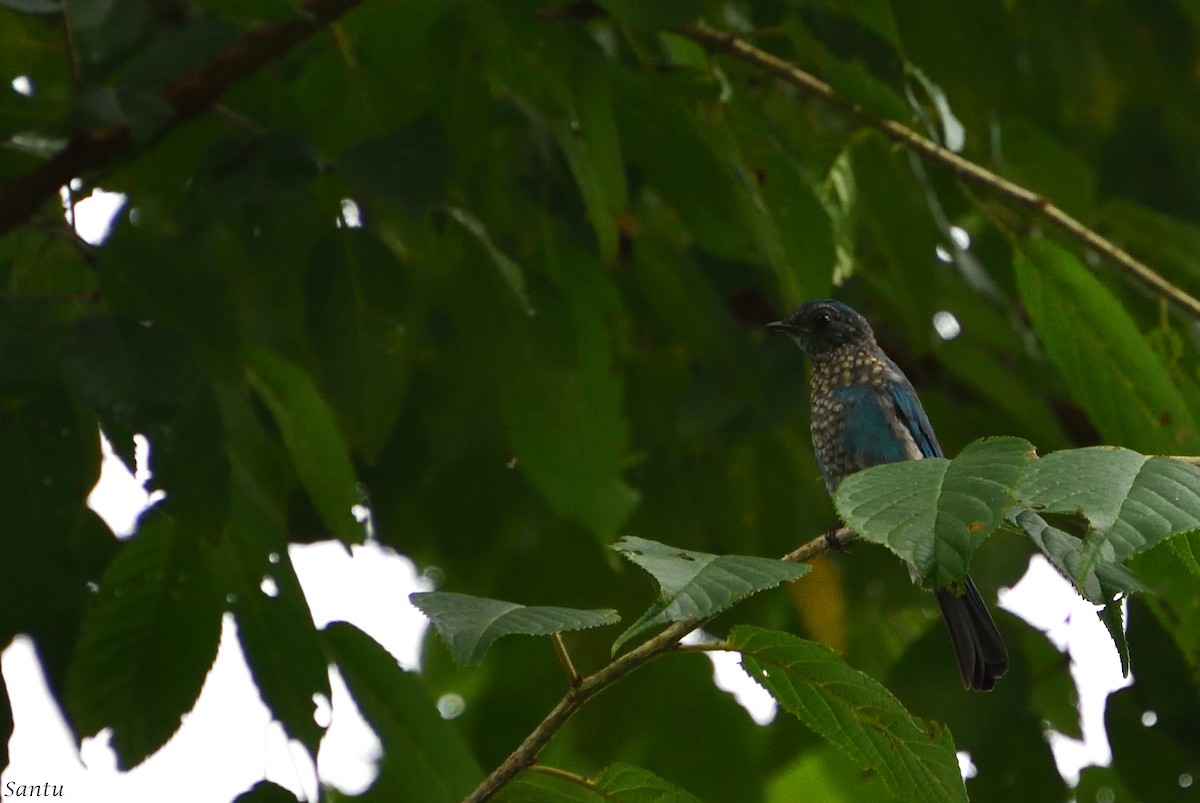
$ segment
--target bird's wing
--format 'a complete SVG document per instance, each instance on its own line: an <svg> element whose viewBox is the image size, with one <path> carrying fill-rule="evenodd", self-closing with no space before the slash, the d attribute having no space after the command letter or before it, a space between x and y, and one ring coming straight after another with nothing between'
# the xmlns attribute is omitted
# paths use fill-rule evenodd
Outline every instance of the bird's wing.
<svg viewBox="0 0 1200 803"><path fill-rule="evenodd" d="M923 457L939 457L943 455L927 416L911 384L905 382L894 385L890 390L889 397L902 424L912 438Z"/></svg>
<svg viewBox="0 0 1200 803"><path fill-rule="evenodd" d="M858 385L835 390L835 396L846 408L846 418L839 435L841 448L849 461L849 473L876 465L907 460L921 456L914 437L906 430L907 424L894 409L895 405L885 390L865 385Z"/></svg>

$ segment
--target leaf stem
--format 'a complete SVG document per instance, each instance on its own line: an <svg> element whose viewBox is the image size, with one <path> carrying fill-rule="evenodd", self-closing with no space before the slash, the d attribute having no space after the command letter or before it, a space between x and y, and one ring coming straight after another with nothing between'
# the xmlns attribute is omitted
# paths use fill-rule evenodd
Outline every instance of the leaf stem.
<svg viewBox="0 0 1200 803"><path fill-rule="evenodd" d="M575 668L560 633L556 633L551 634L551 639L560 662L568 677L569 682L572 687L576 687L580 684L582 677Z"/></svg>
<svg viewBox="0 0 1200 803"><path fill-rule="evenodd" d="M680 32L711 53L725 53L778 77L805 95L842 110L858 121L879 131L895 142L950 169L966 182L978 185L1025 207L1112 262L1160 295L1171 300L1195 320L1200 320L1200 301L1169 282L1142 262L1074 218L1042 196L1012 182L941 146L897 121L872 115L861 105L838 95L831 85L802 70L793 64L755 47L737 36L712 29L703 23L693 23L684 27Z"/></svg>
<svg viewBox="0 0 1200 803"><path fill-rule="evenodd" d="M463 803L480 803L489 799L505 785L523 771L534 767L539 753L562 726L585 704L594 696L639 667L662 655L679 649L679 642L684 636L708 622L713 617L704 617L684 622L674 622L661 633L619 657L593 674L581 678L511 754L465 799ZM783 561L802 562L829 549L829 536L822 534L784 556ZM831 537L839 547L855 539L855 534L843 527Z"/></svg>

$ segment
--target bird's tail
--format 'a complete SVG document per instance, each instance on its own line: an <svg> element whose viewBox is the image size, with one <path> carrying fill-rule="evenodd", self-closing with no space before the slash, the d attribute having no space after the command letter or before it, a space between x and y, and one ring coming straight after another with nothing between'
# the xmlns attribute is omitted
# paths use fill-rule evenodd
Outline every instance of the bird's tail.
<svg viewBox="0 0 1200 803"><path fill-rule="evenodd" d="M965 591L961 596L948 588L936 589L935 595L950 636L963 684L967 689L985 691L992 689L997 679L1005 674L1008 668L1008 655L1005 645L984 601L971 578L966 576Z"/></svg>

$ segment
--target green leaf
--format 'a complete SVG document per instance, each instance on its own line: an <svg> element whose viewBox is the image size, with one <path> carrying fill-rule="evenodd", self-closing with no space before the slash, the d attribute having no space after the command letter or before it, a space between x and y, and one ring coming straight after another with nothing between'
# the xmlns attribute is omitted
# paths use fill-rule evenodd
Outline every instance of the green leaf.
<svg viewBox="0 0 1200 803"><path fill-rule="evenodd" d="M1026 534L1059 572L1074 585L1079 594L1094 604L1104 605L1120 596L1148 590L1146 586L1130 571L1121 565L1102 562L1084 571L1082 559L1084 544L1082 540L1052 526L1040 516L1030 510L1018 510L1010 514L1012 523Z"/></svg>
<svg viewBox="0 0 1200 803"><path fill-rule="evenodd" d="M404 671L387 651L363 632L346 622L333 622L322 631L323 641L345 680L360 711L379 737L387 757L381 770L380 782L395 783L395 793L386 799L431 803L457 803L471 791L484 776L462 735L455 727L440 716L424 685L416 673Z"/></svg>
<svg viewBox="0 0 1200 803"><path fill-rule="evenodd" d="M775 697L782 707L847 755L861 768L878 773L890 791L902 799L925 801L967 801L951 734L942 726L913 717L889 691L872 678L847 666L841 657L827 647L788 634L739 625L729 634L730 647L742 653L742 664L746 671Z"/></svg>
<svg viewBox="0 0 1200 803"><path fill-rule="evenodd" d="M512 291L522 310L528 315L533 315L535 311L525 286L524 271L521 266L509 257L494 243L482 221L466 210L452 206L447 208L450 218L463 227L483 248L490 257L501 276Z"/></svg>
<svg viewBox="0 0 1200 803"><path fill-rule="evenodd" d="M554 120L550 127L572 170L596 235L602 259L608 264L616 262L620 219L627 203L627 191L624 162L613 113L607 66L598 56L583 52L583 48L574 48L566 70L566 117Z"/></svg>
<svg viewBox="0 0 1200 803"><path fill-rule="evenodd" d="M1052 453L1031 464L1022 475L1016 494L1021 503L1041 512L1083 515L1091 525L1086 537L1079 571L1086 572L1098 563L1123 563L1132 556L1149 549L1168 537L1200 527L1200 467L1165 457L1148 457L1126 449L1114 447L1092 447Z"/></svg>
<svg viewBox="0 0 1200 803"><path fill-rule="evenodd" d="M1128 642L1126 637L1123 611L1124 605L1122 599L1109 600L1097 614L1109 633L1118 652L1121 662L1122 676L1128 678L1130 669L1130 658Z"/></svg>
<svg viewBox="0 0 1200 803"><path fill-rule="evenodd" d="M612 624L620 620L615 610L584 610L544 606L525 606L514 603L462 594L441 592L418 592L410 595L411 602L428 616L460 666L466 666L480 661L492 643L500 637L517 634L532 635L545 635Z"/></svg>
<svg viewBox="0 0 1200 803"><path fill-rule="evenodd" d="M579 782L548 773L526 772L505 786L496 796L497 803L602 803L609 800L618 803L700 803L698 798L645 769L624 763L617 763L609 766L585 785Z"/></svg>
<svg viewBox="0 0 1200 803"><path fill-rule="evenodd" d="M647 3L642 0L598 0L598 4L619 20L638 30L655 31L668 31L681 27L701 14L704 7L704 0L680 0L668 3Z"/></svg>
<svg viewBox="0 0 1200 803"><path fill-rule="evenodd" d="M297 798L291 791L271 781L262 780L234 799L233 803L297 803Z"/></svg>
<svg viewBox="0 0 1200 803"><path fill-rule="evenodd" d="M355 474L334 417L307 373L295 364L262 349L251 348L246 350L246 373L251 384L274 418L298 475L325 524L337 538L348 544L361 543L366 533L350 510L360 502Z"/></svg>
<svg viewBox="0 0 1200 803"><path fill-rule="evenodd" d="M1106 441L1149 453L1172 454L1197 443L1197 425L1165 366L1140 333L1134 321L1107 288L1071 254L1048 240L1034 239L1013 255L1020 293L1047 354L1066 381L1076 402L1085 410Z"/></svg>
<svg viewBox="0 0 1200 803"><path fill-rule="evenodd" d="M955 459L933 458L876 466L852 475L842 482L834 499L841 519L864 539L885 545L913 567L927 587L962 582L975 549L1002 524L1004 514L1013 501L1013 490L1024 466L1033 458L1033 446L1021 438L999 437L972 442Z"/></svg>
<svg viewBox="0 0 1200 803"><path fill-rule="evenodd" d="M1200 552L1200 531L1192 531L1172 538L1169 543L1173 552L1180 561L1194 575L1200 578L1200 560L1198 556Z"/></svg>
<svg viewBox="0 0 1200 803"><path fill-rule="evenodd" d="M614 642L611 653L616 654L624 645L645 631L673 622L694 621L712 616L753 594L802 577L809 571L809 565L768 558L739 555L716 555L683 549L632 536L625 536L611 548L652 575L661 587L660 598Z"/></svg>
<svg viewBox="0 0 1200 803"><path fill-rule="evenodd" d="M300 741L315 759L325 729L314 720L316 697L331 698L326 659L305 597L287 552L287 541L277 522L254 500L252 486L238 471L235 477L238 484L233 496L221 563L226 584L230 591L230 607L237 623L238 638L262 700L292 739Z"/></svg>
<svg viewBox="0 0 1200 803"><path fill-rule="evenodd" d="M605 366L590 365L571 370L552 369L537 365L513 365L503 381L503 408L505 423L521 470L558 511L583 524L603 539L611 540L638 502L639 495L620 478L628 428L620 407L622 386L619 377Z"/></svg>
<svg viewBox="0 0 1200 803"><path fill-rule="evenodd" d="M319 360L321 389L338 416L350 445L369 462L375 462L399 416L408 390L414 338L402 316L406 286L399 264L375 237L360 229L342 229L328 239L315 257L309 281L310 294L309 315L314 350Z"/></svg>
<svg viewBox="0 0 1200 803"><path fill-rule="evenodd" d="M618 803L642 803L642 801L653 801L657 803L699 803L698 798L652 773L642 768L627 764L617 763L604 769L594 780L597 786L607 800L612 800Z"/></svg>
<svg viewBox="0 0 1200 803"><path fill-rule="evenodd" d="M180 726L180 718L193 707L217 651L223 607L223 593L214 575L214 556L205 542L179 534L171 521L152 512L145 514L136 535L122 548L102 576L99 590L84 617L80 638L67 676L66 701L79 732L90 735L110 727L119 769L132 768L163 745Z"/></svg>
<svg viewBox="0 0 1200 803"><path fill-rule="evenodd" d="M136 144L145 144L161 130L174 114L173 108L154 93L120 88L102 87L81 92L75 99L75 110L80 116L83 127L89 128L116 125L127 126Z"/></svg>

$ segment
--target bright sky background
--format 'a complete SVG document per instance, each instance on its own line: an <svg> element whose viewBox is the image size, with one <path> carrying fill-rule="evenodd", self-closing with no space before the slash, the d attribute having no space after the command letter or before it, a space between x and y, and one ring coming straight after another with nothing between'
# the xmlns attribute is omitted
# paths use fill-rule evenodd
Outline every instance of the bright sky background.
<svg viewBox="0 0 1200 803"><path fill-rule="evenodd" d="M171 742L131 772L119 773L105 733L85 741L78 752L45 686L29 640L19 636L0 656L0 664L12 703L15 729L10 745L10 762L0 784L62 784L65 803L105 801L203 803L232 799L264 777L290 789L307 800L316 800L316 771L301 748L291 746L262 703L244 661L231 617L226 613L218 654L198 701ZM335 541L291 547L289 551L318 627L337 619L351 622L380 642L405 668L416 668L426 621L406 600L410 592L429 588L408 559L376 544L353 548L351 555ZM1074 784L1083 765L1109 763L1111 755L1102 724L1105 696L1131 682L1121 678L1118 654L1092 608L1039 555L1018 585L1000 592L1001 605L1047 633L1054 645L1071 652L1071 671L1080 690L1084 742L1053 734L1049 738L1061 773ZM336 672L332 672L332 710L317 712L330 723L319 754L319 774L324 781L352 794L364 790L373 781L380 744L357 710ZM138 476L131 476L106 445L101 480L88 501L118 534L129 534L139 511L147 504L144 442L140 447ZM719 686L733 690L756 722L767 723L774 717L774 701L741 671L733 654L713 654ZM100 191L77 203L79 234L91 243L101 242L124 197ZM952 316L938 325L939 333L957 326Z"/></svg>

